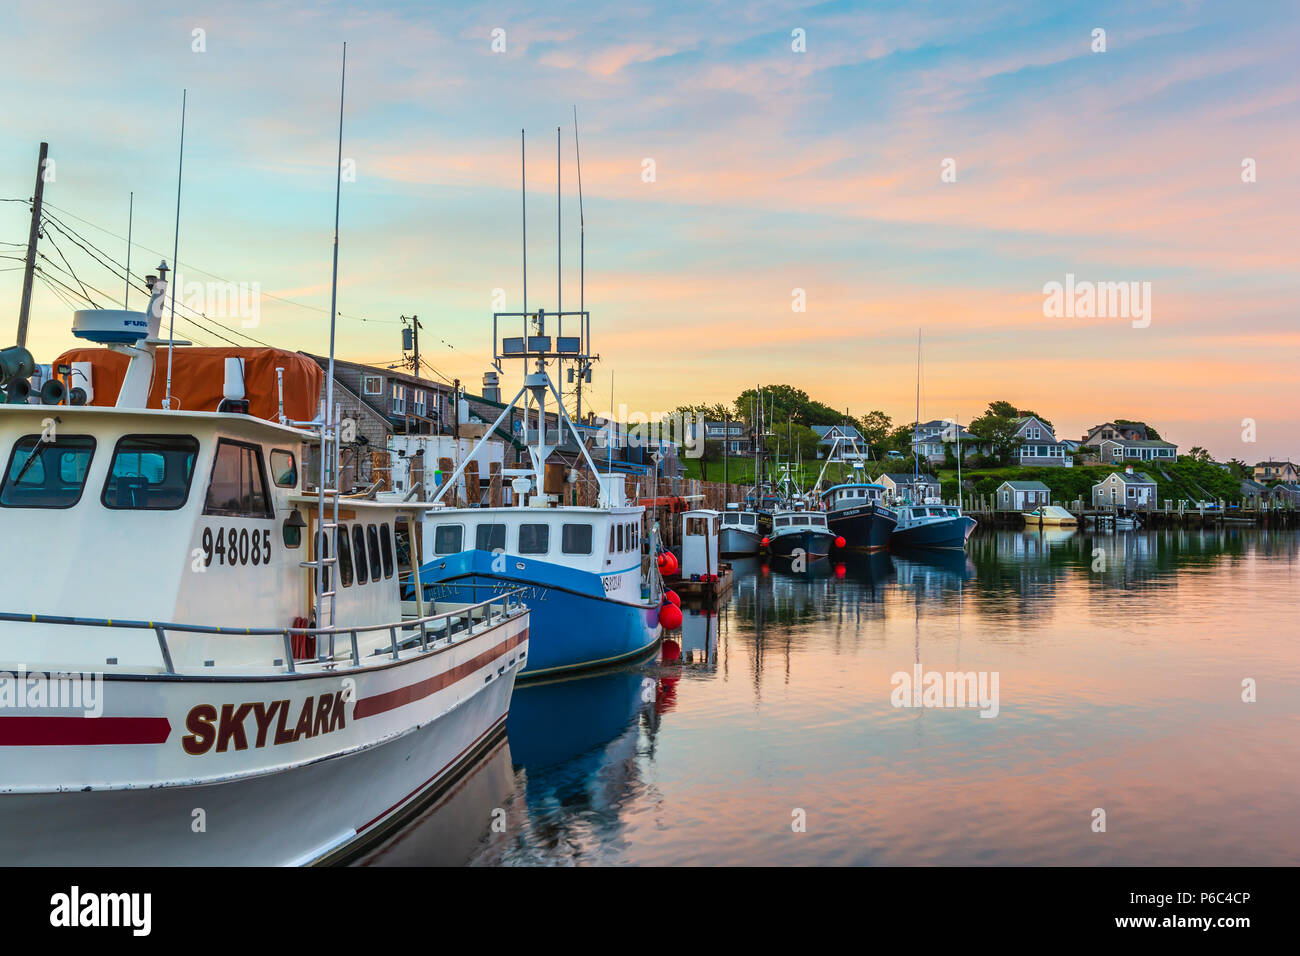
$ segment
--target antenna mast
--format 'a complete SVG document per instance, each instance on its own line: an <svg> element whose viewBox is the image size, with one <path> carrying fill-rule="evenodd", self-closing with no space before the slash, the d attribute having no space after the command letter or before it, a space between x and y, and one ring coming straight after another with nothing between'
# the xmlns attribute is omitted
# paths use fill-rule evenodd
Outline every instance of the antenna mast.
<svg viewBox="0 0 1300 956"><path fill-rule="evenodd" d="M178 176L172 275L170 316L169 324L168 361L166 388L166 394L163 407L170 409L171 403L174 338L175 303L178 266L179 225L183 163L184 138L187 96L187 90L183 88L183 96L179 158L178 159Z"/></svg>

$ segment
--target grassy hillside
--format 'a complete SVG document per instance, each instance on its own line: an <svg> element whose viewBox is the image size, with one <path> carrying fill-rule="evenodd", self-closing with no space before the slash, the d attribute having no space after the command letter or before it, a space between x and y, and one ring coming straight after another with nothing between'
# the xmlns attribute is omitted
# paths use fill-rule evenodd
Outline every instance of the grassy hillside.
<svg viewBox="0 0 1300 956"><path fill-rule="evenodd" d="M1073 468L1031 467L963 470L962 480L973 485L975 494L989 496L1004 481L1041 481L1051 489L1053 500L1065 502L1079 499L1090 500L1092 485L1102 480L1114 471L1122 470L1122 466L1077 466ZM1134 463L1134 471L1147 473L1156 481L1158 501L1183 499L1198 500L1203 499L1235 501L1241 499L1239 482L1228 473L1209 463L1184 460L1172 464ZM955 469L941 472L942 493L945 498L955 498L957 493Z"/></svg>

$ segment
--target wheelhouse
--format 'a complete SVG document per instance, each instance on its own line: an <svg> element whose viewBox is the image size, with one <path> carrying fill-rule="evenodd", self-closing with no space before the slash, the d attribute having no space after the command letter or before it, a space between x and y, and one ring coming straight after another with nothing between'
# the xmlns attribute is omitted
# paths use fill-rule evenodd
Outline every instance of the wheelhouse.
<svg viewBox="0 0 1300 956"><path fill-rule="evenodd" d="M411 564L408 529L417 515L410 505L341 497L336 535L322 532L316 493L306 491L306 464L315 436L297 429L239 413L187 412L84 406L7 405L0 412L0 521L11 540L29 542L39 554L10 568L7 606L20 595L23 607L2 606L0 610L81 618L150 620L241 629L251 621L268 626L305 626L314 606L314 563L318 551L329 559L326 590L334 591L334 624L344 627L403 618L398 575ZM83 662L96 659L96 646L76 640L75 628L26 630L20 627L5 629L0 661L33 660ZM215 658L231 662L231 637L205 633L177 643L177 666L199 666ZM158 658L153 633L124 632L107 664ZM52 575L43 570L50 561L75 566L76 574ZM332 523L333 500L327 498L327 522Z"/></svg>
<svg viewBox="0 0 1300 956"><path fill-rule="evenodd" d="M882 505L885 490L884 486L872 483L847 483L831 487L822 493L822 499L828 508L834 511L870 505Z"/></svg>

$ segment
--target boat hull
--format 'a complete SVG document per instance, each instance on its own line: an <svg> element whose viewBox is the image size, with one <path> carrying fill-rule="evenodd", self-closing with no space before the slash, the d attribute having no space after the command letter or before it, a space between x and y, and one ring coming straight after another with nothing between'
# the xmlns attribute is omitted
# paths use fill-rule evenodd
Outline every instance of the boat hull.
<svg viewBox="0 0 1300 956"><path fill-rule="evenodd" d="M719 536L719 553L723 556L750 556L758 554L761 549L762 535L740 528L723 526Z"/></svg>
<svg viewBox="0 0 1300 956"><path fill-rule="evenodd" d="M827 516L827 523L832 532L845 538L847 549L854 550L878 551L886 549L897 522L896 517L890 513L871 505L861 507L829 512Z"/></svg>
<svg viewBox="0 0 1300 956"><path fill-rule="evenodd" d="M382 838L454 783L502 735L515 680L528 646L527 617L522 615L437 651L368 669L256 679L104 678L102 717L26 715L0 718L0 823L7 837L0 846L0 865L151 865L256 866L301 865L346 860ZM262 717L281 700L289 720ZM209 707L217 717L205 727L194 712Z"/></svg>
<svg viewBox="0 0 1300 956"><path fill-rule="evenodd" d="M783 558L791 558L800 552L810 558L826 557L833 547L836 535L823 531L807 529L794 531L774 536L769 539L769 548L773 556Z"/></svg>
<svg viewBox="0 0 1300 956"><path fill-rule="evenodd" d="M475 593L479 602L491 594L524 588L520 598L531 612L529 658L520 676L527 679L628 661L651 649L660 640L659 605L622 603L592 593L598 588L603 592L600 576L536 560L522 561L508 556L504 564L515 572L494 570L494 555L485 551L468 551L439 558L421 568L421 580L429 600L462 602ZM524 573L518 573L517 564L525 564Z"/></svg>
<svg viewBox="0 0 1300 956"><path fill-rule="evenodd" d="M975 520L964 515L947 518L943 518L905 528L896 528L891 536L889 544L891 549L922 548L964 548L966 541L976 525Z"/></svg>

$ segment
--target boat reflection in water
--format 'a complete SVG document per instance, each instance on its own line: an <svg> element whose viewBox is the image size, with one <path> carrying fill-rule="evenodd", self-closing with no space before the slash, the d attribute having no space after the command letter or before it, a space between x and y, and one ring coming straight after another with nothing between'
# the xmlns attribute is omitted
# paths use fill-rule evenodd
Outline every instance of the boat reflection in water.
<svg viewBox="0 0 1300 956"><path fill-rule="evenodd" d="M715 609L701 608L683 608L683 621L680 634L680 659L683 664L690 666L703 666L710 671L716 670L717 662L719 612Z"/></svg>
<svg viewBox="0 0 1300 956"><path fill-rule="evenodd" d="M393 837L355 861L355 866L460 866L469 862L500 829L503 810L514 787L510 749L504 740L487 754L445 794Z"/></svg>
<svg viewBox="0 0 1300 956"><path fill-rule="evenodd" d="M976 568L965 550L947 549L899 549L892 551L899 585L906 586L924 579L949 577L965 581L974 578Z"/></svg>
<svg viewBox="0 0 1300 956"><path fill-rule="evenodd" d="M659 714L671 708L673 667L660 664L661 657L679 654L679 646L673 640L635 664L582 676L517 686L506 731L514 770L514 794L506 811L506 834L483 845L471 863L478 865L601 862L607 847L612 859L625 824L621 819L625 804L637 800L646 787L641 778L640 759L652 757Z"/></svg>

